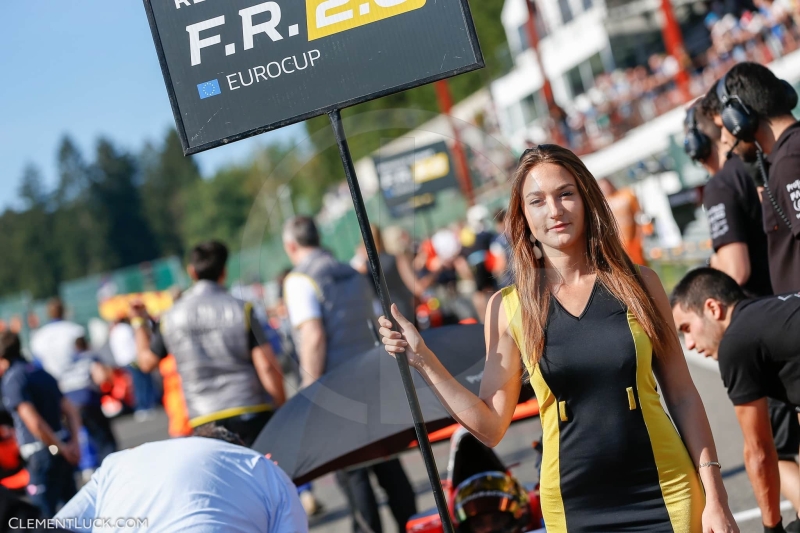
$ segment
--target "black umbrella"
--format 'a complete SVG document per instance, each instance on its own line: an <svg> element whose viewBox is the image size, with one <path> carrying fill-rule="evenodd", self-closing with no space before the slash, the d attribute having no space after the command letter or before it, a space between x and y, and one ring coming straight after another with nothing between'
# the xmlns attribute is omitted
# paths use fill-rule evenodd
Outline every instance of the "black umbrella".
<svg viewBox="0 0 800 533"><path fill-rule="evenodd" d="M256 440L252 448L271 457L298 485L332 471L392 455L407 448L416 438L414 425L396 363L380 345L343 364L295 396L278 410ZM484 366L485 346L483 325L456 325L428 330L422 334L427 344L456 379L474 393L478 393ZM428 385L416 371L411 371L428 431L434 431L452 424L453 420Z"/></svg>

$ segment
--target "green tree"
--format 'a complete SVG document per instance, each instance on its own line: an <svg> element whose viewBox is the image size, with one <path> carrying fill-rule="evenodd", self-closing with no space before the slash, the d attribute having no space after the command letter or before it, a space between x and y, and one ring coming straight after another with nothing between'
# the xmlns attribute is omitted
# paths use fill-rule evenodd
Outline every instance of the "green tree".
<svg viewBox="0 0 800 533"><path fill-rule="evenodd" d="M185 194L185 201L194 208L184 215L184 242L190 247L200 242L212 239L220 240L233 249L238 248L241 230L247 218L247 214L253 201L253 197L246 193L242 186L248 175L248 167L234 166L220 171L208 182L198 182L188 188Z"/></svg>
<svg viewBox="0 0 800 533"><path fill-rule="evenodd" d="M0 217L0 250L4 251L4 257L0 264L0 290L2 294L12 294L21 290L19 282L20 258L13 242L17 234L20 227L18 220L18 214L10 209L6 209Z"/></svg>
<svg viewBox="0 0 800 533"><path fill-rule="evenodd" d="M3 248L9 252L7 256L14 267L14 277L10 284L14 292L28 289L34 297L41 297L52 293L57 289L58 277L57 266L54 260L54 244L51 238L52 232L52 220L48 208L48 192L45 188L41 174L35 166L29 164L24 170L18 193L26 209L19 213L7 213L6 221L10 223L11 234L7 236L8 240Z"/></svg>
<svg viewBox="0 0 800 533"><path fill-rule="evenodd" d="M23 174L18 191L18 195L27 209L41 208L45 208L47 203L47 192L45 189L41 174L38 168L32 164L28 164L23 171Z"/></svg>
<svg viewBox="0 0 800 533"><path fill-rule="evenodd" d="M277 215L282 212L277 195L278 188L285 184L293 190L295 186L304 187L314 187L317 166L314 162L302 167L302 156L290 146L275 144L255 152L249 164L233 165L219 170L211 179L198 181L185 190L184 203L193 207L184 215L183 238L187 248L205 240L213 238L223 241L233 250L241 249L243 229L254 207L260 211L265 209L270 214L267 227L263 229L266 236L280 231L281 221Z"/></svg>
<svg viewBox="0 0 800 533"><path fill-rule="evenodd" d="M158 256L158 249L148 222L144 215L140 194L136 183L137 167L135 159L129 154L117 150L109 140L101 138L97 144L96 159L90 170L91 181L90 190L90 209L98 223L98 237L105 240L111 252L105 259L105 269L116 268L154 259Z"/></svg>
<svg viewBox="0 0 800 533"><path fill-rule="evenodd" d="M112 262L109 258L112 251L107 239L106 220L100 209L92 209L91 182L89 167L76 145L69 137L65 136L60 144L57 157L59 179L55 194L55 203L53 237L57 249L59 273L59 280L69 280L101 272Z"/></svg>
<svg viewBox="0 0 800 533"><path fill-rule="evenodd" d="M188 190L201 180L199 170L192 157L184 157L179 137L175 130L170 130L165 139L161 150L157 150L149 157L143 154L140 158L145 166L143 171L144 179L142 187L142 196L145 214L154 234L160 255L175 255L182 256L185 250L181 228L187 213L187 204L183 191Z"/></svg>
<svg viewBox="0 0 800 533"><path fill-rule="evenodd" d="M89 184L88 181L87 166L79 149L69 136L63 136L57 154L59 181L55 193L55 199L58 207L64 206L79 199L85 192Z"/></svg>

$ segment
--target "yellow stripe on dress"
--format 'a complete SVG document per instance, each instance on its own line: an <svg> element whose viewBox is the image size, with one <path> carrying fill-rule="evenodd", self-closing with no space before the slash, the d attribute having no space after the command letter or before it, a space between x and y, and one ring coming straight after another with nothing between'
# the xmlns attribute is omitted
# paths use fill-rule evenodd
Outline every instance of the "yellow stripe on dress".
<svg viewBox="0 0 800 533"><path fill-rule="evenodd" d="M531 378L531 383L539 404L541 422L543 430L543 451L540 480L540 489L541 507L548 533L568 533L564 505L560 487L560 438L558 404L555 397L543 377L538 365L532 368L528 366L526 356L522 357ZM519 349L521 354L525 354L523 347L522 323L518 296L515 285L502 289L502 299L509 325L510 332Z"/></svg>
<svg viewBox="0 0 800 533"><path fill-rule="evenodd" d="M637 370L636 377L639 402L655 460L663 499L665 503L674 533L702 533L702 514L705 503L704 493L692 461L684 444L661 404L652 367L652 343L632 313L628 310L627 317L636 350Z"/></svg>

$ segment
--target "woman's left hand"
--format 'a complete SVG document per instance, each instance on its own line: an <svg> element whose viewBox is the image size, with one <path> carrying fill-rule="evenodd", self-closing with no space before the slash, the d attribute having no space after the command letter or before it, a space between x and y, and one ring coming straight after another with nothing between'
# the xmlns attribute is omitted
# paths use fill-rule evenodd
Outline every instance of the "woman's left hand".
<svg viewBox="0 0 800 533"><path fill-rule="evenodd" d="M707 501L706 505L703 512L702 519L703 533L739 533L739 529L727 504L724 504L718 501Z"/></svg>

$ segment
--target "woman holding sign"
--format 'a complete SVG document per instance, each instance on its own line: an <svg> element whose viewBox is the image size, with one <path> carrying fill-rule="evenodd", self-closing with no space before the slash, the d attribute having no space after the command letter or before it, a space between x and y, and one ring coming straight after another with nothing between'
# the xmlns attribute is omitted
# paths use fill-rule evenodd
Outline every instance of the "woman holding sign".
<svg viewBox="0 0 800 533"><path fill-rule="evenodd" d="M479 398L453 380L410 322L392 307L402 333L391 330L392 323L382 316L380 332L388 353L408 352L409 362L426 378L451 414L486 445L496 446L510 424L524 378L530 380L540 404L544 451L541 478L542 509L548 533L630 531L676 533L739 532L729 510L713 440L704 407L692 381L673 324L668 299L655 272L632 264L624 250L611 212L593 176L571 151L554 145L542 145L524 152L515 174L507 217L517 283L492 295L485 321L487 354ZM663 409L656 387L657 376L678 432Z"/></svg>

